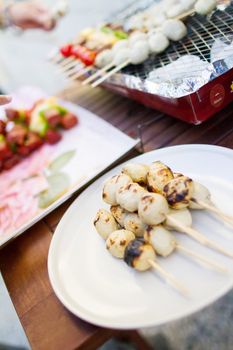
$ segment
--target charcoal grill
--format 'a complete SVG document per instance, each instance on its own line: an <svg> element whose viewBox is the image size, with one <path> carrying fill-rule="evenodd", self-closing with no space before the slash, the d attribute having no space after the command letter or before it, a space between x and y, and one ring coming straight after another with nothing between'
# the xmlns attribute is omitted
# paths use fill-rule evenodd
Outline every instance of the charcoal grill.
<svg viewBox="0 0 233 350"><path fill-rule="evenodd" d="M129 98L136 100L145 105L153 108L190 123L198 124L208 119L223 108L233 100L233 69L229 69L220 75L214 78L196 91L181 97L165 97L147 90L145 86L149 73L155 69L166 65L185 55L197 55L202 61L210 62L211 48L216 39L220 39L226 44L231 44L233 37L233 1L222 1L214 13L207 17L201 16L196 14L187 18L186 23L188 30L188 34L184 39L179 42L173 42L165 52L159 55L150 55L149 59L141 65L130 65L108 79L103 85L107 88ZM136 1L126 8L109 18L108 21L125 24L126 19L139 11L144 10L159 1L146 0L141 1ZM228 50L233 59L233 44ZM193 71L194 74L196 69L194 65Z"/></svg>

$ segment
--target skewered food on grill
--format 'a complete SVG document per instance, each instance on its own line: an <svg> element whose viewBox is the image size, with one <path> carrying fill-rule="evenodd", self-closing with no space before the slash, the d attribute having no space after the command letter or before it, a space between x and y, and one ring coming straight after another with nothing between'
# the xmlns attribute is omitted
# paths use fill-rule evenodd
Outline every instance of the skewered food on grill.
<svg viewBox="0 0 233 350"><path fill-rule="evenodd" d="M162 31L165 36L170 40L174 41L178 41L185 37L187 34L187 29L183 22L179 20L175 19L169 19L165 21L162 26Z"/></svg>
<svg viewBox="0 0 233 350"><path fill-rule="evenodd" d="M213 11L216 7L217 5L217 1L215 0L198 0L195 5L194 7L196 12L202 15L206 15Z"/></svg>
<svg viewBox="0 0 233 350"><path fill-rule="evenodd" d="M154 53L158 54L161 53L166 50L169 45L169 41L167 37L162 32L158 32L151 35L150 36L148 41L150 49L151 52Z"/></svg>

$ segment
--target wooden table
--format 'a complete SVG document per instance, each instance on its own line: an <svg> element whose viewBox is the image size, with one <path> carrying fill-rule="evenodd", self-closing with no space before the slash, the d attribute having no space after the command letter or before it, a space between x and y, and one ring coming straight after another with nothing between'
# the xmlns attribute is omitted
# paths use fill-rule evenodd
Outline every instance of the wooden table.
<svg viewBox="0 0 233 350"><path fill-rule="evenodd" d="M88 349L95 349L113 336L122 336L122 333L97 327L86 323L75 317L64 308L54 294L48 278L47 267L48 250L53 233L62 216L75 197L74 197L8 245L0 253L0 268L11 298L26 334L33 349L53 350ZM84 88L75 93L70 91L64 92L65 97L96 113L104 119L131 136L136 137L138 132L138 124L153 122L149 126L141 129L144 147L144 151L149 151L161 147L180 144L201 143L218 145L233 148L233 114L232 105L202 125L192 126L167 116L163 116L158 112L146 108L136 103L101 89L94 89ZM130 332L123 334L131 338L140 349L147 349L146 345L136 332ZM128 158L135 156L139 152L134 150Z"/></svg>

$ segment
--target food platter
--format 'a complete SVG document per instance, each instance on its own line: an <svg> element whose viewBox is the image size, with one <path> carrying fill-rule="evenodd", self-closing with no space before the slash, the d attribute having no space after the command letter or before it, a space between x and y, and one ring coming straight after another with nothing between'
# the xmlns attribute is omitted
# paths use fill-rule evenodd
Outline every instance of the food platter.
<svg viewBox="0 0 233 350"><path fill-rule="evenodd" d="M114 259L105 248L104 242L96 232L92 222L98 209L108 207L102 202L101 195L104 179L119 173L122 165L107 173L81 194L68 210L58 226L51 243L48 260L48 268L50 280L56 294L62 303L75 315L87 321L100 326L121 329L132 329L150 326L156 326L191 314L205 307L219 298L233 287L233 269L231 259L200 245L184 235L177 232L176 236L180 243L201 254L225 265L229 271L225 275L192 262L184 255L177 253L165 259L159 258L160 264L179 279L189 289L189 294L186 298L178 293L164 282L155 271L140 273L130 268L121 260ZM148 164L156 160L160 160L176 171L184 173L208 187L211 192L213 201L221 210L230 215L233 211L233 184L232 180L233 162L233 151L220 147L204 145L185 145L166 148L147 153L136 158L132 162ZM196 211L193 215L193 226L220 245L228 250L233 251L233 229L219 221L214 215L201 211Z"/></svg>
<svg viewBox="0 0 233 350"><path fill-rule="evenodd" d="M62 131L60 142L54 144L42 143L41 147L24 157L10 169L0 172L0 247L23 232L68 199L74 193L135 146L139 142L121 132L105 121L83 108L69 102L62 100L58 102L78 117L79 122L71 129ZM37 101L47 97L40 89L32 87L23 87L13 95L14 104L13 108L29 109ZM108 135L112 140L111 145L105 135ZM3 106L0 112L4 116Z"/></svg>

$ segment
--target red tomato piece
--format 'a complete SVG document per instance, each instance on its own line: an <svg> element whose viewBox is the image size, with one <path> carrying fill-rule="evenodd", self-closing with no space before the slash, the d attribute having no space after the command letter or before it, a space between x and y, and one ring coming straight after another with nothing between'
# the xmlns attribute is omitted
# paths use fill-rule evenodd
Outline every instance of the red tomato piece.
<svg viewBox="0 0 233 350"><path fill-rule="evenodd" d="M12 152L5 140L1 140L0 143L0 161L3 161L8 158L12 156L13 153Z"/></svg>
<svg viewBox="0 0 233 350"><path fill-rule="evenodd" d="M59 125L62 117L60 113L56 110L55 109L51 109L46 111L45 110L44 115L45 117L48 122L49 126L51 127L55 127Z"/></svg>
<svg viewBox="0 0 233 350"><path fill-rule="evenodd" d="M24 144L25 147L29 148L30 152L31 152L39 148L43 143L43 141L38 134L34 133L36 132L29 131L27 135L27 137Z"/></svg>
<svg viewBox="0 0 233 350"><path fill-rule="evenodd" d="M60 53L65 57L66 57L66 58L71 56L72 54L72 50L73 46L72 44L68 44L64 46L60 49Z"/></svg>
<svg viewBox="0 0 233 350"><path fill-rule="evenodd" d="M8 108L9 109L5 109L5 112L8 120L13 121L17 120L18 118L19 120L19 113L18 111L14 109Z"/></svg>
<svg viewBox="0 0 233 350"><path fill-rule="evenodd" d="M27 135L27 130L24 126L17 124L7 133L6 137L7 141L7 142L12 143L19 145L23 145L26 137Z"/></svg>
<svg viewBox="0 0 233 350"><path fill-rule="evenodd" d="M76 124L77 126L78 120L78 118L74 115L73 114L68 112L68 113L63 116L61 121L61 125L64 129L68 129L73 128Z"/></svg>
<svg viewBox="0 0 233 350"><path fill-rule="evenodd" d="M0 120L0 134L3 134L4 136L6 129L6 123L4 121Z"/></svg>
<svg viewBox="0 0 233 350"><path fill-rule="evenodd" d="M60 133L54 130L48 130L45 137L46 142L50 144L54 144L60 141L62 137Z"/></svg>

